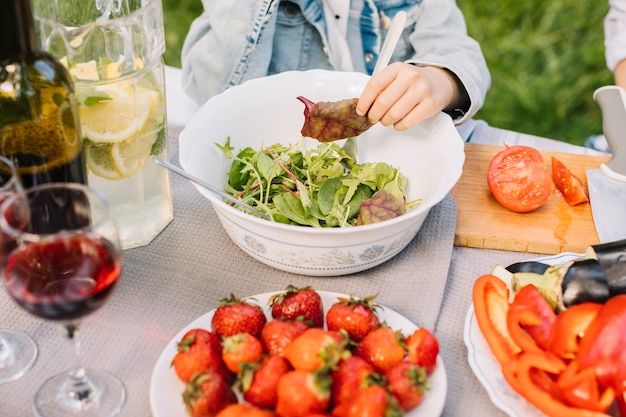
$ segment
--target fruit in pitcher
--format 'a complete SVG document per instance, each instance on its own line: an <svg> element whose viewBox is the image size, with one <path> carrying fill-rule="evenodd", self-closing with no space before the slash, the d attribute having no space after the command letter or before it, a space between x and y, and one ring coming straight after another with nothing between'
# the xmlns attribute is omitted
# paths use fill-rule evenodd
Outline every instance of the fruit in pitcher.
<svg viewBox="0 0 626 417"><path fill-rule="evenodd" d="M81 119L87 165L93 173L104 178L114 180L129 177L145 166L155 144L158 140L164 121L164 103L159 92L138 82L121 81L88 88L79 87L79 114Z"/></svg>

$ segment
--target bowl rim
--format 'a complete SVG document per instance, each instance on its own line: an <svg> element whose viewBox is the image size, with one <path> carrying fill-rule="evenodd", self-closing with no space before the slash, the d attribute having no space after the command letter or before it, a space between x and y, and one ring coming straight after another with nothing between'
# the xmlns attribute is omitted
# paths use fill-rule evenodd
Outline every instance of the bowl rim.
<svg viewBox="0 0 626 417"><path fill-rule="evenodd" d="M380 222L364 225L345 227L315 227L292 224L287 224L261 218L240 210L236 208L216 195L197 184L193 184L197 191L211 202L215 210L219 209L225 211L224 215L231 215L243 221L255 223L262 227L267 227L286 232L297 230L301 233L312 235L334 234L348 235L387 228L402 223L408 222L428 211L444 199L461 177L465 160L464 143L460 135L454 126L453 122L449 115L440 112L429 119L441 123L446 123L450 125L458 139L459 162L452 167L456 170L451 179L452 187L444 192L439 188L418 206L397 217ZM212 97L193 115L191 120L181 132L179 138L179 146L185 141L193 125L202 122L202 108L208 106L211 101L223 94L231 94L231 90L236 89L247 84L258 83L267 78L277 79L283 77L303 76L320 77L367 77L367 75L359 72L343 72L315 69L300 71L287 71L264 77L247 80L243 83L229 88L222 93ZM179 148L179 160L184 169L184 162ZM412 129L421 128L419 124Z"/></svg>

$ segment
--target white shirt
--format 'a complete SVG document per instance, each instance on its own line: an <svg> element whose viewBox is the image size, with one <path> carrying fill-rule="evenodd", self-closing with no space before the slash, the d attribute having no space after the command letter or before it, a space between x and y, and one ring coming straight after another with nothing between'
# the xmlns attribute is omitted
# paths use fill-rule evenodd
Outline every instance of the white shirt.
<svg viewBox="0 0 626 417"><path fill-rule="evenodd" d="M613 71L619 62L626 59L626 0L609 0L610 9L604 21L605 41L605 55L608 68Z"/></svg>
<svg viewBox="0 0 626 417"><path fill-rule="evenodd" d="M354 67L351 56L346 37L350 6L350 0L324 0L324 13L327 26L331 62L336 70L347 71L354 71Z"/></svg>

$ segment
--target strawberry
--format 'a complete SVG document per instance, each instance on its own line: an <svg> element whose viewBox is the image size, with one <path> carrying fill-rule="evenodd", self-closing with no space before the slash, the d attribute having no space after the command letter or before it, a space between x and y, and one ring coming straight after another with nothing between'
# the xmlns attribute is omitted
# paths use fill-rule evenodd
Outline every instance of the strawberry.
<svg viewBox="0 0 626 417"><path fill-rule="evenodd" d="M250 362L255 362L263 355L263 348L259 339L248 333L240 333L235 335L223 338L222 343L222 359L230 371L237 373L241 370L241 365Z"/></svg>
<svg viewBox="0 0 626 417"><path fill-rule="evenodd" d="M428 382L425 368L407 361L403 361L386 371L385 375L389 389L397 400L400 407L405 411L407 411L417 406L422 400L424 391L428 388Z"/></svg>
<svg viewBox="0 0 626 417"><path fill-rule="evenodd" d="M214 369L227 380L232 379L222 359L222 351L221 342L219 336L204 329L197 328L187 331L177 346L178 351L172 361L172 365L178 377L184 382L188 382L194 374L209 369Z"/></svg>
<svg viewBox="0 0 626 417"><path fill-rule="evenodd" d="M271 307L271 314L274 319L281 318L287 320L297 320L299 317L312 327L323 327L324 317L323 305L321 297L313 288L309 287L296 288L294 285L288 285L284 291L275 295L270 298L269 303Z"/></svg>
<svg viewBox="0 0 626 417"><path fill-rule="evenodd" d="M438 340L429 330L422 328L417 330L406 339L408 361L425 368L428 375L430 375L434 370L436 366L437 358L439 351L439 344Z"/></svg>
<svg viewBox="0 0 626 417"><path fill-rule="evenodd" d="M372 302L376 295L373 295L362 299L351 296L348 298L339 297L337 302L330 307L326 315L326 325L329 330L345 330L353 341L359 342L367 333L376 328L380 327L380 322L378 317L375 312L377 306Z"/></svg>
<svg viewBox="0 0 626 417"><path fill-rule="evenodd" d="M266 356L256 363L244 365L242 373L239 374L239 386L245 400L250 403L259 407L266 408L275 408L277 400L277 388L280 378L285 374L291 370L288 361L283 357L270 355Z"/></svg>
<svg viewBox="0 0 626 417"><path fill-rule="evenodd" d="M187 409L188 413L191 417L213 417L226 406L237 402L237 398L235 393L222 376L212 369L195 374L187 384L183 393L183 400Z"/></svg>
<svg viewBox="0 0 626 417"><path fill-rule="evenodd" d="M332 410L332 416L341 417L401 417L403 414L401 409L399 408L395 399L383 386L377 385L372 385L360 390L350 401L342 403Z"/></svg>
<svg viewBox="0 0 626 417"><path fill-rule="evenodd" d="M349 353L346 347L346 339L338 332L330 331L314 327L306 330L286 346L283 351L283 355L289 362L293 368L297 370L314 371L323 366L329 369L334 367L341 359Z"/></svg>
<svg viewBox="0 0 626 417"><path fill-rule="evenodd" d="M372 365L359 356L353 355L349 357L341 360L338 365L336 370L331 373L332 384L331 389L331 396L333 404L336 405L353 398L357 392L368 385L369 378L375 376L375 371Z"/></svg>
<svg viewBox="0 0 626 417"><path fill-rule="evenodd" d="M241 333L249 333L258 338L264 325L266 324L267 320L263 311L259 306L242 299L239 299L231 293L230 298L223 299L214 313L211 324L214 332L222 337L232 336Z"/></svg>
<svg viewBox="0 0 626 417"><path fill-rule="evenodd" d="M284 347L290 343L290 342L310 327L301 320L288 321L280 319L275 319L267 322L261 333L261 341L266 352L271 355L277 355L282 356Z"/></svg>
<svg viewBox="0 0 626 417"><path fill-rule="evenodd" d="M277 389L277 397L276 412L282 417L300 417L309 413L322 413L326 411L330 402L330 387L331 381L329 375L325 372L312 372L301 370L294 370L287 373L280 378Z"/></svg>
<svg viewBox="0 0 626 417"><path fill-rule="evenodd" d="M373 330L365 336L363 340L355 347L354 353L371 363L377 371L383 372L403 360L405 356L405 344L403 335L399 331L395 331L388 327L383 326Z"/></svg>
<svg viewBox="0 0 626 417"><path fill-rule="evenodd" d="M241 403L239 404L233 404L229 405L223 409L218 413L216 417L277 417L277 414L271 411L261 409L257 407L250 405Z"/></svg>

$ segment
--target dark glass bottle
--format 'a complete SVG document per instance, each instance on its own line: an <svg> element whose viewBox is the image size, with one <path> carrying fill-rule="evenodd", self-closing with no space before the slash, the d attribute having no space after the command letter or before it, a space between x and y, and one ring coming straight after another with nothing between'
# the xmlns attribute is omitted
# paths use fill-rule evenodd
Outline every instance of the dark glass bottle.
<svg viewBox="0 0 626 417"><path fill-rule="evenodd" d="M66 68L51 55L38 48L34 30L34 23L30 0L4 0L0 21L0 154L13 160L24 187L51 182L72 182L87 183L81 136L73 84Z"/></svg>

